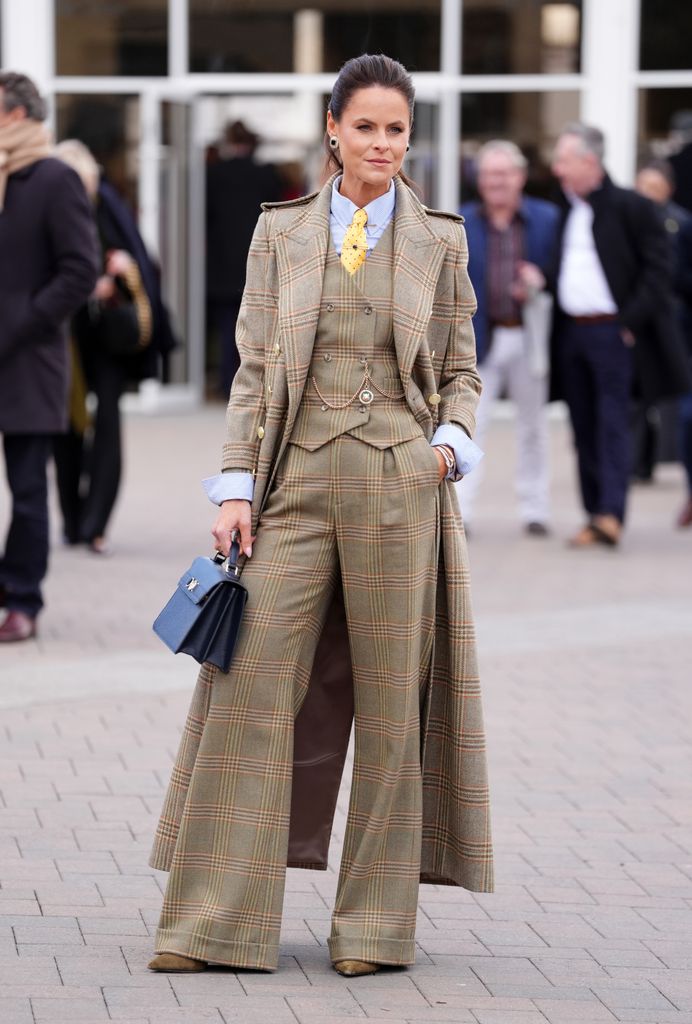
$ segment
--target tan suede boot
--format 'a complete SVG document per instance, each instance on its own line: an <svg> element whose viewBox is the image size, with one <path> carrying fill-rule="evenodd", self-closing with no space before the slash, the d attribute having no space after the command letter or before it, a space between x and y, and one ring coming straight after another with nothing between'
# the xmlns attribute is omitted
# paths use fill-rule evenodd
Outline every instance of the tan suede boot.
<svg viewBox="0 0 692 1024"><path fill-rule="evenodd" d="M379 965L359 960L348 959L334 962L333 967L341 975L350 977L373 974L379 970Z"/></svg>
<svg viewBox="0 0 692 1024"><path fill-rule="evenodd" d="M208 966L206 962L190 958L177 954L165 952L157 955L147 966L152 971L172 973L194 973L204 971Z"/></svg>

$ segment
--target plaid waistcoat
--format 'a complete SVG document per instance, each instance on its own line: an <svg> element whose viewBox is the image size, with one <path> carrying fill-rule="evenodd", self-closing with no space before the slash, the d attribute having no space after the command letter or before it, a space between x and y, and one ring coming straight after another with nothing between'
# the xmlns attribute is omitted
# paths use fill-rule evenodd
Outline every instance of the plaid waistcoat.
<svg viewBox="0 0 692 1024"><path fill-rule="evenodd" d="M406 402L398 366L393 327L393 222L387 228L361 268L353 276L344 269L334 248L330 245L326 260L319 318L317 323L313 351L302 400L290 439L293 444L314 451L333 438L348 433L382 450L424 433ZM374 384L363 381L367 369ZM364 403L359 397L366 392Z"/></svg>

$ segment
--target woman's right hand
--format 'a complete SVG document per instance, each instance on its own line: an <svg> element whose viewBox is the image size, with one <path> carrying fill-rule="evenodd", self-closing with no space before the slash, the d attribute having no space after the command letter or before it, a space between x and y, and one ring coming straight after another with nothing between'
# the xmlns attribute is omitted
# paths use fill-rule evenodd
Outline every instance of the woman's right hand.
<svg viewBox="0 0 692 1024"><path fill-rule="evenodd" d="M216 549L221 552L224 556L228 556L233 534L240 533L240 551L250 558L252 552L252 548L255 538L251 536L251 505L249 501L242 499L225 500L220 507L219 513L211 531L216 543Z"/></svg>

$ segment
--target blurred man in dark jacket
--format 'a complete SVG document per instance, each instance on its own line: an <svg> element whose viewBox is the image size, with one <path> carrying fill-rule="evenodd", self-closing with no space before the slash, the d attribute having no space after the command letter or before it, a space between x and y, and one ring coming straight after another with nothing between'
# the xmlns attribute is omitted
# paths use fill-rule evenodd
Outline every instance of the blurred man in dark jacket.
<svg viewBox="0 0 692 1024"><path fill-rule="evenodd" d="M74 171L50 156L49 136L43 124L47 109L35 86L25 75L0 72L0 428L3 438L7 478L13 498L12 518L0 566L0 602L8 612L0 628L0 642L25 640L36 633L36 619L42 607L41 583L47 569L49 544L46 465L51 449L52 436L66 430L69 363L64 322L90 295L98 275L98 252L93 218L82 183Z"/></svg>
<svg viewBox="0 0 692 1024"><path fill-rule="evenodd" d="M244 287L248 252L255 226L261 210L260 203L280 199L280 183L273 166L256 164L254 157L259 139L241 121L228 125L220 152L222 158L207 167L206 225L207 237L206 269L208 309L221 338L221 363L220 388L226 400L240 361L235 342L235 328Z"/></svg>
<svg viewBox="0 0 692 1024"><path fill-rule="evenodd" d="M683 335L686 344L688 360L692 366L692 218L681 227L678 245L678 260L676 278L677 289L682 302L681 319ZM681 528L692 528L692 391L682 397L679 404L681 458L684 466L687 480L687 498L677 517L677 526Z"/></svg>
<svg viewBox="0 0 692 1024"><path fill-rule="evenodd" d="M669 244L673 266L677 267L679 260L678 248L681 230L692 217L691 213L671 200L675 190L675 176L671 164L667 160L651 158L639 168L635 182L635 190L655 203L661 217ZM660 403L653 406L635 401L633 405L633 474L635 479L641 482L651 482L661 446L674 414L675 402ZM676 315L680 312L676 307Z"/></svg>
<svg viewBox="0 0 692 1024"><path fill-rule="evenodd" d="M624 519L630 467L630 403L633 391L647 404L683 393L687 389L688 371L681 342L674 329L671 255L660 215L651 201L633 191L616 187L603 168L604 138L599 129L574 122L560 136L553 159L553 171L562 188L561 240L554 273L558 310L556 323L553 397L564 397L569 407L577 451L582 500L588 517L586 525L571 539L574 547L619 543Z"/></svg>

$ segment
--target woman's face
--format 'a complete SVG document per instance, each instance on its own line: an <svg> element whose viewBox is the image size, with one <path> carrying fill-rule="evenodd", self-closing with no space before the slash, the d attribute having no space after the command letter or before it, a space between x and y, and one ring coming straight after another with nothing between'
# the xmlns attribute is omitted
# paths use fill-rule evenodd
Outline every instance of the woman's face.
<svg viewBox="0 0 692 1024"><path fill-rule="evenodd" d="M410 135L410 122L408 101L397 89L374 86L355 91L337 123L328 112L327 129L330 136L335 136L339 142L339 152L344 169L344 176L352 177L371 187L382 187L385 192L391 180L399 171L405 155Z"/></svg>

